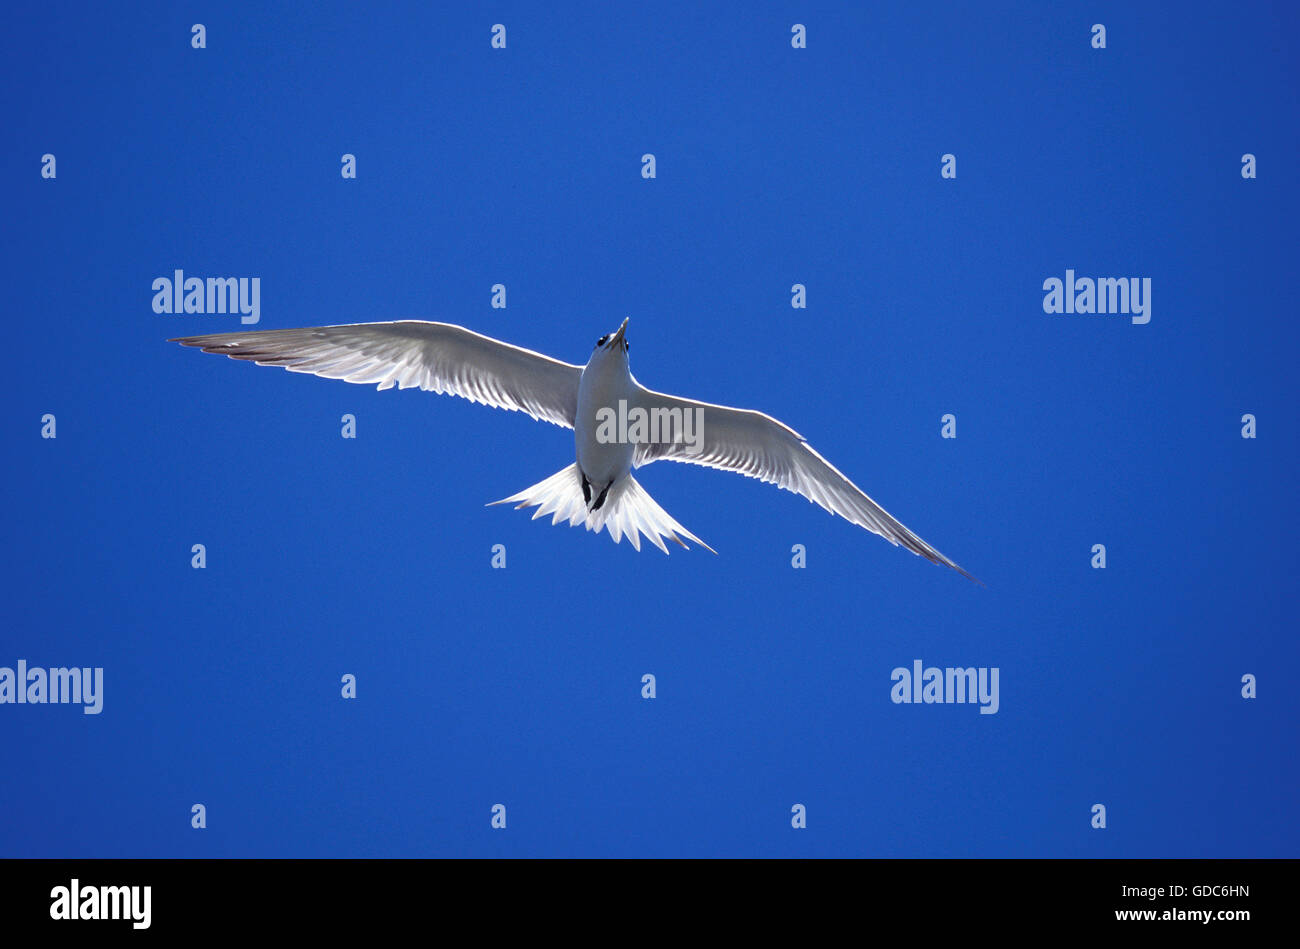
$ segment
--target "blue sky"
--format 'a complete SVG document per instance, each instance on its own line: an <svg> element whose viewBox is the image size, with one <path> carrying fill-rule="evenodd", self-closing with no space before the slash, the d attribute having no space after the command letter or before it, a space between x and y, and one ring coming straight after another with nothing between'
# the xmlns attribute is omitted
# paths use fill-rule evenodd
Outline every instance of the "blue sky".
<svg viewBox="0 0 1300 949"><path fill-rule="evenodd" d="M1284 4L908 4L885 10L845 4L384 6L328 3L221 9L52 5L11 10L0 65L8 146L1 155L8 225L5 522L10 551L0 665L103 667L105 709L0 704L0 856L1296 856L1296 468L1295 173L1296 10ZM238 317L154 314L151 282L179 268L194 276L259 276L262 329L393 319L443 319L581 364L596 338L630 317L632 371L647 386L781 417L899 519L988 584L984 589L768 485L693 467L656 463L637 477L663 507L717 550L661 554L485 505L572 462L571 433L455 399L350 385L204 356L163 340L240 329ZM913 663L1000 669L1000 707L892 704L890 671ZM1085 275L1152 279L1151 320L1043 313L1044 279ZM792 23L807 25L807 49L790 48ZM207 49L190 48L192 23L207 26ZM340 438L342 414L357 416L358 438ZM792 284L807 285L807 309L790 307ZM357 179L339 176L343 153L357 156ZM1258 699L1241 697L1242 675L1258 676ZM189 826L193 803L206 805L207 829ZM488 825L495 803L507 805L506 830ZM190 568L192 544L206 545L207 568ZM507 569L490 568L492 545L506 545ZM642 674L657 676L657 698L641 699ZM507 309L490 307L494 283L507 285ZM344 673L357 676L357 699L339 696ZM1257 156L1258 178L1241 177L1242 154ZM1240 437L1244 413L1257 416L1258 438ZM939 177L943 154L956 155L957 178ZM1089 826L1094 803L1107 806L1107 828ZM790 827L793 804L806 805L807 829ZM656 155L656 179L641 178L642 154Z"/></svg>

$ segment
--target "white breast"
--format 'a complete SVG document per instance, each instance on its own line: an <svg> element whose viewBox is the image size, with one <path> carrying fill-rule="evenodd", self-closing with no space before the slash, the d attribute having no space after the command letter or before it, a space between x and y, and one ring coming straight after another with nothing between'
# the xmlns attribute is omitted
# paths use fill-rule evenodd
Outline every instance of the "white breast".
<svg viewBox="0 0 1300 949"><path fill-rule="evenodd" d="M575 445L578 464L592 484L600 488L621 478L630 472L635 446L627 442L601 442L597 436L602 410L613 412L615 435L621 400L626 404L631 400L635 388L622 353L597 351L584 369L579 384L575 430ZM611 426L605 425L606 433Z"/></svg>

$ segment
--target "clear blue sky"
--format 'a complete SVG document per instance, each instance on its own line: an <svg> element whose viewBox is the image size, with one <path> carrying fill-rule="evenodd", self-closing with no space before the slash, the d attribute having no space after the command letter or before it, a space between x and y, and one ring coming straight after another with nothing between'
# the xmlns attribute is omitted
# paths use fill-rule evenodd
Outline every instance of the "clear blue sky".
<svg viewBox="0 0 1300 949"><path fill-rule="evenodd" d="M693 4L299 5L231 7L44 5L9 10L2 55L6 248L4 535L9 546L0 664L104 667L104 710L0 704L0 856L1297 856L1296 426L1297 10L1289 4L1091 4ZM348 385L183 351L166 337L240 329L237 316L155 315L150 283L178 268L197 276L259 276L262 329L405 318L452 321L577 363L627 315L633 371L648 386L779 416L902 521L988 584L983 589L777 489L721 472L656 463L638 477L665 509L718 550L661 554L485 505L572 462L571 433L450 398ZM1043 313L1043 280L1078 274L1152 278L1152 321ZM913 662L1000 669L1000 707L892 704L890 671ZM791 49L790 24L807 25L808 49ZM207 830L190 828L191 804L207 806ZM493 804L507 805L507 830L489 828ZM357 155L357 180L339 176L342 154ZM339 437L344 412L358 418L357 440ZM792 804L807 806L807 830L790 828ZM807 309L790 308L792 284L807 285ZM193 22L206 24L207 49L190 48ZM507 49L489 48L495 22L507 25ZM957 179L940 178L942 154L957 156ZM489 306L494 283L508 286L508 308ZM190 569L194 543L207 545L207 569ZM957 416L957 439L939 437L943 414ZM490 569L492 545L506 545L507 569ZM339 696L344 673L358 677L357 699ZM1107 829L1089 827L1094 803L1107 806ZM640 698L642 674L657 676L657 698ZM1246 673L1259 676L1257 700L1239 694ZM1240 176L1245 152L1257 155L1258 179ZM1240 437L1244 413L1258 417L1258 438ZM1089 45L1095 22L1107 25L1107 49ZM57 439L39 437L44 414L57 416ZM644 153L657 156L657 179L640 177ZM792 545L806 545L807 569L791 568Z"/></svg>

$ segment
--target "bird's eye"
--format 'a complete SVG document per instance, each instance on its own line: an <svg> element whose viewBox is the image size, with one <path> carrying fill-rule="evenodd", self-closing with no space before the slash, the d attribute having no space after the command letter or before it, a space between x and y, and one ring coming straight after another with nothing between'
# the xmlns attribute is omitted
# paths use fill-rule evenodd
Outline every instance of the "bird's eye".
<svg viewBox="0 0 1300 949"><path fill-rule="evenodd" d="M609 337L606 335L599 338L597 342L597 347L603 346L607 341Z"/></svg>

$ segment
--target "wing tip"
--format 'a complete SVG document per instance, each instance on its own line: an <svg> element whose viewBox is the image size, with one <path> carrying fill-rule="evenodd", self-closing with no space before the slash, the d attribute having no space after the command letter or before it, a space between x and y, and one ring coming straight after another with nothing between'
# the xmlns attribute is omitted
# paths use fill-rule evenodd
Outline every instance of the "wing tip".
<svg viewBox="0 0 1300 949"><path fill-rule="evenodd" d="M716 556L719 556L717 551L715 550L709 545L701 540L697 537L694 537L693 540L702 547L712 553Z"/></svg>
<svg viewBox="0 0 1300 949"><path fill-rule="evenodd" d="M937 564L947 566L978 585L983 588L987 589L987 585L981 580L971 574L962 567L951 561L945 558L942 560L935 561Z"/></svg>

